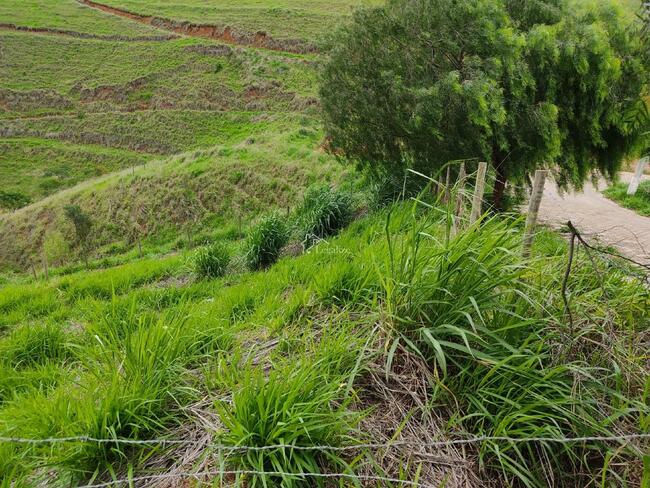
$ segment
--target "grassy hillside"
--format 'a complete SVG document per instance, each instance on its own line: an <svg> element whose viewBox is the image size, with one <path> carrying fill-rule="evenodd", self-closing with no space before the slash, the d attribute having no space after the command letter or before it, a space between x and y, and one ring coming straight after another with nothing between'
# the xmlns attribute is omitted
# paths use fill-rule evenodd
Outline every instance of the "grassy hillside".
<svg viewBox="0 0 650 488"><path fill-rule="evenodd" d="M311 114L315 100L315 68L311 59L299 56L261 51L235 49L206 40L184 39L162 42L124 42L39 35L27 33L1 33L5 56L0 57L0 136L6 149L0 157L3 173L8 174L6 192L22 195L28 199L13 199L5 208L35 200L87 178L150 160L153 155L169 155L196 149L250 142L260 135L298 127L299 114ZM53 151L66 154L50 157Z"/></svg>
<svg viewBox="0 0 650 488"><path fill-rule="evenodd" d="M6 53L0 60L0 108L4 109L3 117L34 115L45 112L49 113L181 108L213 110L256 108L284 110L299 110L309 103L303 99L315 95L315 74L312 64L303 58L290 55L234 49L205 40L186 39L155 43L146 42L128 43L64 38L20 33L0 34Z"/></svg>
<svg viewBox="0 0 650 488"><path fill-rule="evenodd" d="M124 19L107 14L99 13L83 5L75 0L5 0L0 5L0 24L11 24L24 27L37 28L55 29L93 35L133 38L145 36L160 36L166 34L152 27L130 22Z"/></svg>
<svg viewBox="0 0 650 488"><path fill-rule="evenodd" d="M262 31L277 39L297 39L314 41L334 27L341 17L350 14L353 7L379 4L380 0L301 0L297 1L283 0L242 0L235 5L226 0L191 0L180 3L170 3L161 1L145 2L134 0L107 0L100 3L144 15L152 15L175 20L206 24L225 25L250 33Z"/></svg>
<svg viewBox="0 0 650 488"><path fill-rule="evenodd" d="M301 257L284 259L266 272L245 273L239 260L246 243L227 239L234 260L225 278L202 280L191 272L192 255L182 254L133 261L110 269L82 272L35 283L9 284L0 289L2 369L0 384L0 430L9 436L35 438L76 436L141 439L164 438L191 442L167 446L80 442L45 445L2 444L0 475L13 480L29 480L54 486L131 477L152 482L160 475L172 477L180 485L190 472L193 479L219 481L219 471L268 472L236 476L240 482L307 486L318 473L341 473L351 478L371 474L434 486L453 480L452 487L500 485L515 477L538 487L550 479L584 486L594 477L639 483L641 470L640 443L537 444L533 450L502 440L436 448L446 463L432 463L407 443L481 436L547 437L621 434L642 429L649 412L643 397L643 345L633 338L648 328L647 290L614 267L607 271L602 287L586 256L579 256L571 282L572 308L579 322L569 331L559 289L565 264L566 243L550 232L539 235L533 259L525 263L520 259L518 226L493 220L448 239L444 213L398 206L354 223L341 237L322 242ZM211 443L228 446L294 445L254 453L210 450ZM388 457L382 448L355 448L356 444L396 443ZM587 460L604 457L612 462L603 470ZM316 444L326 446L323 457L308 449Z"/></svg>
<svg viewBox="0 0 650 488"><path fill-rule="evenodd" d="M152 157L147 154L108 148L101 146L71 144L57 141L32 138L0 138L0 178L3 182L2 191L25 195L30 201L34 201L92 177L145 163Z"/></svg>
<svg viewBox="0 0 650 488"><path fill-rule="evenodd" d="M255 131L252 125L241 129L235 144L223 145L179 155L84 183L23 208L0 218L0 261L7 267L27 267L34 262L40 263L42 251L51 232L63 230L71 241L73 231L62 215L65 204L78 204L94 220L93 245L99 256L131 247L136 239L157 239L163 242L176 241L180 229L181 246L187 241L185 231L191 228L193 234L218 223L227 228L244 226L261 211L276 207L284 210L295 205L295 199L314 181L342 181L344 171L341 167L317 148L321 132L313 122L294 120L278 117L259 122L259 130ZM75 258L76 252L67 256L68 260ZM287 132L278 135L281 127ZM211 134L212 140L219 135Z"/></svg>
<svg viewBox="0 0 650 488"><path fill-rule="evenodd" d="M8 0L0 5L0 22L87 34L0 31L0 341L0 488L93 486L181 488L209 486L282 487L581 487L645 488L649 481L647 437L650 427L647 351L650 326L650 295L644 276L612 256L578 250L567 273L568 246L562 235L540 228L530 258L522 257L522 220L516 215L485 216L472 225L462 219L453 226L450 206L428 188L418 199L387 204L380 191L325 152L316 96L318 53L303 54L224 43L189 28L187 22L228 26L254 40L260 30L292 47L312 44L364 0L182 0L101 0L103 4L158 18L133 20L72 0ZM85 241L67 216L72 205L90 219L89 236ZM170 35L170 26L193 35L164 40L124 40L132 37ZM468 195L452 190L448 202L468 204ZM168 19L162 31L144 23Z"/></svg>

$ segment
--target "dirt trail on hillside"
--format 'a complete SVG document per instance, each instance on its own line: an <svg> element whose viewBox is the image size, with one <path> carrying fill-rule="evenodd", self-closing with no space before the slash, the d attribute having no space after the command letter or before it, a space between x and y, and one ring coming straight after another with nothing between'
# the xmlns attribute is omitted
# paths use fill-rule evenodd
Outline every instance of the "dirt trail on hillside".
<svg viewBox="0 0 650 488"><path fill-rule="evenodd" d="M607 183L601 180L595 188L591 183L585 184L584 192L560 194L554 182L548 180L544 192L539 213L539 220L557 229L570 220L585 237L589 241L597 240L604 244L613 246L626 256L646 264L650 264L650 218L642 216L631 210L622 207L599 193L607 187ZM621 181L629 182L633 175L632 173L620 173ZM650 179L650 175L643 178Z"/></svg>
<svg viewBox="0 0 650 488"><path fill-rule="evenodd" d="M134 42L145 42L149 41L156 42L166 41L178 38L175 34L155 36L135 36L131 37L118 35L103 35L51 28L42 28L23 26L7 23L0 23L0 30L55 35L84 39L89 39L111 41Z"/></svg>
<svg viewBox="0 0 650 488"><path fill-rule="evenodd" d="M199 24L140 14L124 9L114 7L90 0L77 0L80 4L108 13L126 18L164 30L170 31L183 35L218 40L232 44L296 53L308 53L317 51L313 45L302 40L292 39L281 40L270 37L267 33L260 31L254 33L238 31L229 26L223 26L208 24Z"/></svg>

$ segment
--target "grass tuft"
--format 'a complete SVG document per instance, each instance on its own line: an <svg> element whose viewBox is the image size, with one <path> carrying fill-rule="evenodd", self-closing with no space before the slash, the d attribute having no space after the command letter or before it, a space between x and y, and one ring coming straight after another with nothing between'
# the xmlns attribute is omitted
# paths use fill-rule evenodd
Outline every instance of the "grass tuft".
<svg viewBox="0 0 650 488"><path fill-rule="evenodd" d="M252 229L248 239L247 248L246 259L248 267L252 270L264 269L274 263L278 258L283 247L287 244L289 237L289 230L284 218L277 214L272 214L264 219Z"/></svg>
<svg viewBox="0 0 650 488"><path fill-rule="evenodd" d="M70 357L71 352L68 346L68 338L61 325L49 323L26 325L14 329L10 335L0 343L0 358L9 365L16 369L25 368L46 364L50 362L61 362Z"/></svg>
<svg viewBox="0 0 650 488"><path fill-rule="evenodd" d="M633 195L627 195L628 184L620 183L614 185L608 188L603 192L605 196L625 207L635 211L641 215L650 217L650 180L647 180L640 183L636 193Z"/></svg>
<svg viewBox="0 0 650 488"><path fill-rule="evenodd" d="M198 250L195 254L193 264L195 274L200 278L207 278L209 279L221 277L225 274L230 260L230 254L226 245L220 242L218 242Z"/></svg>
<svg viewBox="0 0 650 488"><path fill-rule="evenodd" d="M333 235L348 225L352 219L353 209L352 198L348 192L334 190L328 186L315 186L308 189L302 203L297 212L302 241L307 248L320 239Z"/></svg>
<svg viewBox="0 0 650 488"><path fill-rule="evenodd" d="M322 362L289 364L273 370L267 379L264 371L250 367L240 376L239 385L233 393L232 403L218 403L217 409L227 430L221 440L224 444L234 446L243 445L260 447L277 445L303 447L322 445L335 446L340 444L352 430L355 417L346 408L348 402L343 400L343 389L346 379L343 375L327 375L327 365ZM345 469L346 463L338 452L323 450L298 450L291 447L279 447L263 450L251 450L236 454L229 461L238 469L275 473L266 475L252 475L247 478L247 486L253 487L268 486L281 486L289 488L314 483L323 487L322 479L306 477L300 473L323 473L325 468Z"/></svg>

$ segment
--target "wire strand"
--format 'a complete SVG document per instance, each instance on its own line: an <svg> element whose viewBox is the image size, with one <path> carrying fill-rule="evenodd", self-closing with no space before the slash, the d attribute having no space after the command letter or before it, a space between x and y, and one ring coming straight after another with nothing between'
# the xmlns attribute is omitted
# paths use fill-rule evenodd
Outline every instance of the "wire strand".
<svg viewBox="0 0 650 488"><path fill-rule="evenodd" d="M403 446L438 447L469 444L490 441L516 443L537 442L560 443L603 442L626 441L640 439L650 439L650 433L644 434L631 434L615 436L556 437L540 437L520 438L505 436L480 436L463 439L452 439L426 443L409 441L398 441L387 443L370 443L354 444L346 446L319 445L311 446L301 446L281 444L262 446L239 446L215 444L209 446L213 448L226 451L261 451L279 449L288 449L304 451L315 450L345 451L359 449L376 449ZM9 437L0 437L0 442L9 443L40 444L48 444L74 442L127 444L132 445L205 445L204 441L198 441L174 439L150 439L146 440L117 438L113 439L105 439L86 436L74 436L72 437L50 438L35 439L31 438Z"/></svg>

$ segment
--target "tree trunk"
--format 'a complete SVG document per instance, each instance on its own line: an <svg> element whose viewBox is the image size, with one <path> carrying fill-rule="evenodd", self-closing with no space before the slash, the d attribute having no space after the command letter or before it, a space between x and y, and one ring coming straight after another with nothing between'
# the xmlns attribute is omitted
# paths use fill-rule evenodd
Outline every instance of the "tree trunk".
<svg viewBox="0 0 650 488"><path fill-rule="evenodd" d="M493 163L496 173L496 177L493 190L492 201L494 209L498 212L502 212L504 209L504 203L503 199L507 182L507 175L502 161L497 155L493 159Z"/></svg>

